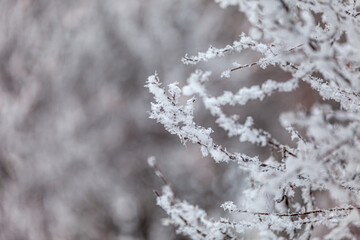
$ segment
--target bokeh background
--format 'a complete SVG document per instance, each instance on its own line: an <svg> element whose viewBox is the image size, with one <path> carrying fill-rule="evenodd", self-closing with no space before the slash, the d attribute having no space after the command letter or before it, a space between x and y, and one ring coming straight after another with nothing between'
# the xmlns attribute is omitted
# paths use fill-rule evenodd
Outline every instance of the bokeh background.
<svg viewBox="0 0 360 240"><path fill-rule="evenodd" d="M207 210L212 218L224 213L218 206L224 201L237 199L242 189L243 173L233 166L215 164L211 159L202 158L198 147L190 144L184 147L176 137L169 134L156 122L148 118L151 96L144 87L147 77L157 71L164 84L177 81L183 86L188 76L196 68L183 65L180 60L186 53L193 54L205 50L211 45L221 47L232 42L242 32L250 29L245 18L236 8L222 9L211 0L77 0L7 0L0 3L0 240L60 240L119 239L129 240L152 239L184 239L175 235L174 228L161 226L161 218L165 217L164 212L156 206L153 190L161 188L161 182L147 165L146 161L149 156L157 156L159 166L172 184L179 198L184 199ZM268 130L281 140L289 141L289 137L277 121L280 112L300 106L308 108L317 97L307 87L294 93L277 95L263 102L251 102L247 108L230 108L226 111L239 113L243 121L248 114L254 117L256 125ZM286 79L287 75L271 68L267 70L251 69L234 74L231 80L219 78L220 72L231 66L233 59L244 64L258 57L247 51L242 54L234 54L196 67L214 71L214 81L208 85L217 94L222 91L260 83L270 77L279 80ZM269 152L227 137L225 132L218 130L209 114L198 102L196 117L198 124L215 128L214 138L229 149L267 157Z"/></svg>

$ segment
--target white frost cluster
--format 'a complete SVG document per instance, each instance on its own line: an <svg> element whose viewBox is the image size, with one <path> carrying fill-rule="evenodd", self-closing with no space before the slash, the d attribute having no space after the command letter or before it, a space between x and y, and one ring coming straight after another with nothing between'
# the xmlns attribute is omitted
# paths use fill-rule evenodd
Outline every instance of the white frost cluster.
<svg viewBox="0 0 360 240"><path fill-rule="evenodd" d="M240 53L246 49L250 49L262 55L257 61L243 65L234 62L233 68L226 68L221 77L230 78L233 71L240 71L244 68L257 67L264 69L272 65L291 75L290 79L284 82L269 79L259 85L239 88L236 92L224 91L220 96L213 96L206 87L210 80L211 73L197 70L187 79L186 85L180 88L177 83L169 85L168 94L162 86L157 75L149 77L146 85L154 96L155 102L151 106L150 118L156 119L160 123L172 134L177 134L183 143L191 142L199 145L203 156L209 155L217 162L236 162L240 169L248 173L248 187L241 196L242 201L237 205L230 201L223 204L222 208L233 215L233 219L222 218L209 220L203 210L176 199L168 185L164 187L162 195L158 195L158 205L164 209L170 217L167 223L175 225L178 232L188 236L192 239L238 239L244 237L247 230L256 229L259 237L266 239L310 239L317 225L325 225L329 230L325 239L357 239L360 229L360 116L360 3L354 0L341 1L304 0L300 1L284 0L254 1L240 0L214 0L224 7L236 5L247 17L252 26L251 31L256 31L258 36L256 40L242 33L240 39L221 49L212 47L193 56L186 55L182 60L184 64L195 64L224 56L231 52ZM307 84L325 100L333 100L339 104L339 108L324 103L315 104L310 111L300 111L283 113L280 118L281 125L289 131L296 147L292 148L286 144L281 143L265 130L254 127L252 117L248 115L242 124L237 115L227 115L223 109L227 106L242 106L253 100L263 100L276 92L291 92L298 88L300 82ZM242 153L228 151L219 144L215 143L211 136L213 130L196 124L193 117L195 96L199 97L218 125L227 132L229 137L237 136L241 142L248 142L276 150L281 153L281 157L261 160L256 156L250 157ZM315 192L325 193L335 206L331 208L323 208L316 200ZM181 96L191 96L185 105L178 103Z"/></svg>

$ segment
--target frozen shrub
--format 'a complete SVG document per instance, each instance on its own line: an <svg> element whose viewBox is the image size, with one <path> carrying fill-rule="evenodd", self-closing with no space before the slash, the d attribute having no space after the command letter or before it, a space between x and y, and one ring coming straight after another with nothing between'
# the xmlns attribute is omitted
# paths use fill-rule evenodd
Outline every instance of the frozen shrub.
<svg viewBox="0 0 360 240"><path fill-rule="evenodd" d="M250 229L256 230L255 237L265 239L309 239L314 237L315 229L327 228L317 236L327 239L357 239L359 235L360 219L359 215L360 189L360 50L360 4L356 0L338 1L306 0L297 1L285 0L254 1L238 0L215 0L222 7L235 6L245 14L251 26L248 34L242 33L238 40L222 48L212 47L193 56L185 55L181 62L188 65L194 65L234 53L239 55L246 50L251 50L260 56L257 61L241 64L235 62L232 68L225 66L220 78L232 78L232 73L247 68L261 68L276 67L290 77L285 81L269 79L259 85L241 87L236 91L225 91L216 97L208 88L211 84L211 71L195 70L184 85L174 82L165 91L157 74L149 77L146 86L154 96L154 101L151 105L150 117L163 125L169 133L177 135L183 144L197 144L203 156L210 156L215 162L236 165L247 174L246 187L237 200L224 202L221 206L225 211L224 218L217 219L210 216L203 210L175 197L174 192L152 158L150 164L165 183L161 193L156 192L158 205L166 211L168 218L164 223L174 225L178 232L192 239L235 239L247 237ZM314 104L310 110L298 110L283 113L279 120L293 140L287 143L277 140L269 131L255 127L254 119L248 115L243 122L238 115L229 115L224 109L228 106L242 106L253 100L262 100L277 92L290 92L307 84L320 95L323 100ZM247 142L279 152L265 159L231 151L213 138L213 129L204 127L194 121L195 99L201 99L204 106L216 120L217 125L226 131L229 137L238 137L241 142ZM325 196L331 204L324 206L321 201ZM184 96L188 97L186 103L182 103Z"/></svg>

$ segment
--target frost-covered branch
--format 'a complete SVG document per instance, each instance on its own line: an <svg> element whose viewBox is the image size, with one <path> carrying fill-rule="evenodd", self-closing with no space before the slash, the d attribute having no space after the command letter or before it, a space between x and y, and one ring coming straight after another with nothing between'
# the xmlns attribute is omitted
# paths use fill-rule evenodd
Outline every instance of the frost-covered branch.
<svg viewBox="0 0 360 240"><path fill-rule="evenodd" d="M156 191L154 191L157 198L157 205L161 207L167 214L168 218L163 220L164 225L173 225L177 228L177 232L185 235L197 240L209 239L222 240L236 239L232 232L227 229L225 225L208 218L206 212L196 206L194 206L185 201L181 201L176 198L173 190L170 185L158 167L154 157L150 157L148 160L149 165L155 170L156 175L160 177L165 185L162 188L161 194Z"/></svg>
<svg viewBox="0 0 360 240"><path fill-rule="evenodd" d="M263 163L256 157L250 157L241 153L231 153L221 146L215 143L214 142L210 135L212 131L210 128L205 128L195 124L193 120L193 104L195 100L194 98L188 99L185 106L179 104L179 97L181 93L181 89L177 85L177 83L169 85L169 95L167 95L165 91L161 86L160 80L156 74L148 78L148 81L146 86L153 95L156 102L151 104L150 118L156 119L160 123L172 134L176 134L184 144L189 141L200 145L202 154L204 156L210 155L216 162L237 162L240 167L257 171L281 171L281 165L272 165Z"/></svg>
<svg viewBox="0 0 360 240"><path fill-rule="evenodd" d="M210 71L196 70L184 84L170 84L168 94L162 87L157 75L149 77L146 85L154 96L155 103L152 103L150 117L157 120L172 134L177 134L183 143L191 142L199 145L203 156L209 156L217 162L235 162L248 177L242 183L245 190L238 193L237 203L226 202L221 206L229 212L232 219L224 218L211 223L234 232L237 238L244 237L249 229L256 229L260 237L271 239L310 239L320 225L325 225L330 230L321 237L331 239L356 238L356 231L360 231L359 203L360 199L360 117L360 3L354 0L347 1L291 0L248 1L244 0L215 0L222 7L235 6L245 14L251 26L248 34L242 33L238 40L222 48L211 47L190 57L187 53L182 60L184 64L194 65L231 54L239 57L246 51L255 52L258 58L241 64L240 59L234 63L232 68L225 66L221 77L231 78L230 80L220 79L224 85L233 78L232 71L241 74L241 70L247 68L259 72L271 66L277 70L288 75L287 80L267 76L265 81L257 85L233 87L231 91L223 91L217 96L213 94L209 87L213 82ZM292 142L283 143L270 134L271 130L255 127L255 119L251 116L228 115L226 109L230 106L243 108L251 101L259 102L272 97L274 93L286 93L304 90L304 85L311 86L313 96L317 94L321 99L305 110L300 109L280 114L280 123L291 135ZM205 128L194 122L194 106L195 96L201 98L203 105L215 119L216 124L227 133L227 137L237 137L240 141L277 150L281 154L271 155L266 159L261 159L257 156L250 157L242 153L232 153L220 144L214 143L212 128ZM158 199L170 195L166 192L158 195ZM179 100L187 97L187 102L183 105ZM209 233L210 229L202 228L200 232ZM321 202L323 198L329 199L326 205ZM194 208L194 215L198 216L198 209ZM197 239L195 234L189 238ZM299 101L294 94L295 101Z"/></svg>

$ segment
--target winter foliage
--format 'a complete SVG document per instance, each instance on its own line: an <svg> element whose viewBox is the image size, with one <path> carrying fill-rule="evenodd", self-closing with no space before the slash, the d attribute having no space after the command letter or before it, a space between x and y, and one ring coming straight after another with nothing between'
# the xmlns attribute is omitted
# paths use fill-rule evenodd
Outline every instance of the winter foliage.
<svg viewBox="0 0 360 240"><path fill-rule="evenodd" d="M181 61L187 65L194 65L233 55L240 56L245 51L252 51L259 56L257 61L241 64L234 62L232 67L225 66L220 76L212 76L210 71L198 70L191 74L184 85L175 82L164 88L157 73L149 77L146 86L154 97L154 101L151 105L150 117L163 125L168 132L178 136L184 145L197 144L203 157L211 157L215 162L232 164L247 174L244 190L236 201L226 201L221 206L224 210L224 218L212 217L198 207L177 198L169 182L159 169L153 157L148 162L165 184L161 192L156 192L157 204L169 215L163 224L176 226L176 232L192 239L245 239L251 230L256 230L256 238L267 239L313 239L314 229L324 227L328 230L319 238L330 239L358 239L360 235L360 114L360 3L355 0L334 1L312 0L271 0L267 1L253 0L214 0L222 7L236 6L246 16L251 25L248 34L242 33L236 41L222 48L211 47L192 56L186 54ZM293 140L285 144L274 137L265 129L256 128L252 116L245 116L244 121L237 115L229 115L224 109L228 106L244 106L254 100L262 101L276 93L293 92L304 84L309 86L321 96L322 100L312 106L311 111L297 110L283 113L279 120ZM213 138L214 130L194 121L197 109L193 103L199 100L214 118L217 125L225 131L229 138L236 137L242 142L247 142L277 152L264 159L229 150ZM215 77L225 81L233 81L233 72L240 72L244 69L255 68L265 69L275 67L289 75L288 81L269 79L258 85L242 87L235 91L225 91L217 97L208 89ZM332 205L324 207L319 201L320 196L328 198Z"/></svg>

